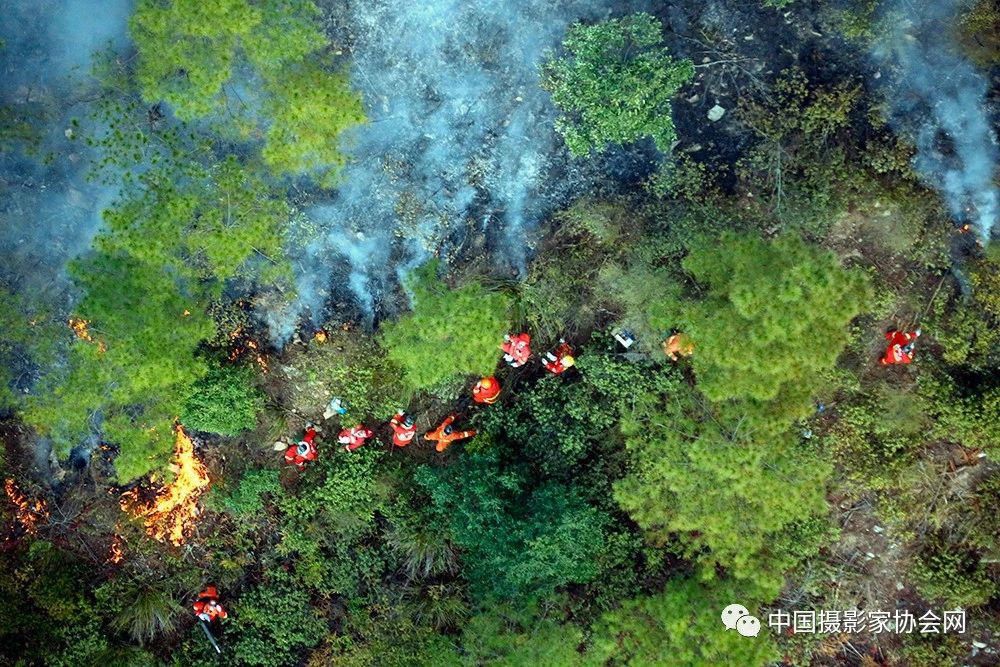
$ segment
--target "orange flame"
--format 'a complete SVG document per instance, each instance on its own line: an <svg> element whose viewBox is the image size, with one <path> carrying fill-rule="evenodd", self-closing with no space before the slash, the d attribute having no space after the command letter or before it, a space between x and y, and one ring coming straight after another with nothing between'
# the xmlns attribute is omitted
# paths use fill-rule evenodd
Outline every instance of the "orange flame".
<svg viewBox="0 0 1000 667"><path fill-rule="evenodd" d="M198 500L210 484L207 470L194 454L194 443L179 424L176 429L175 460L173 467L176 474L174 480L160 491L152 503L142 507L133 507L138 495L135 491L124 493L119 502L124 510L132 509L137 515L145 518L146 531L152 537L160 541L167 539L176 546L183 543L198 513Z"/></svg>
<svg viewBox="0 0 1000 667"><path fill-rule="evenodd" d="M88 329L89 321L81 318L71 317L69 320L69 326L78 338L91 343L95 342ZM97 341L98 351L102 354L107 351L107 345L103 340Z"/></svg>
<svg viewBox="0 0 1000 667"><path fill-rule="evenodd" d="M234 348L229 355L229 361L235 361L245 352L249 350L253 355L255 360L262 372L267 373L269 369L268 363L266 357L262 354L258 343L244 335L242 326L239 327L230 334L230 341L236 341L243 336L245 343Z"/></svg>
<svg viewBox="0 0 1000 667"><path fill-rule="evenodd" d="M88 329L89 321L80 318L72 317L69 320L69 325L79 339L84 340L89 342L93 342L93 339Z"/></svg>
<svg viewBox="0 0 1000 667"><path fill-rule="evenodd" d="M110 546L110 552L108 562L115 564L120 563L124 557L124 548L122 540L119 535L115 535Z"/></svg>
<svg viewBox="0 0 1000 667"><path fill-rule="evenodd" d="M325 330L320 329L314 335L314 340L318 343L323 344L328 341L328 335Z"/></svg>
<svg viewBox="0 0 1000 667"><path fill-rule="evenodd" d="M16 519L24 529L27 534L32 535L37 533L38 524L48 519L48 514L44 500L38 498L32 503L18 488L13 479L5 479L4 489L7 496L16 509Z"/></svg>

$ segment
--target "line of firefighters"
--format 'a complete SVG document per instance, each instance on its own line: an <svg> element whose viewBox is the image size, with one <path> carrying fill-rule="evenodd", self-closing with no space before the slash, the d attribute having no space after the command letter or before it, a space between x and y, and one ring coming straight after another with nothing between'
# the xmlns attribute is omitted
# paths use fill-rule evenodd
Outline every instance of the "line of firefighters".
<svg viewBox="0 0 1000 667"><path fill-rule="evenodd" d="M916 342L922 330L906 331L891 329L885 335L887 346L884 356L880 360L881 365L911 364ZM525 332L514 335L505 335L501 348L504 360L513 368L523 367L531 359L530 335ZM476 436L475 430L456 431L452 426L458 415L451 414L435 429L426 433L423 438L436 443L436 450L441 453L454 442ZM317 458L316 439L317 429L309 424L301 442L289 447L285 454L285 461L303 470L306 463ZM215 586L208 586L199 596L193 606L195 615L208 624L218 618L227 618L228 614L218 600L218 594ZM551 352L546 353L542 361L544 368L553 375L559 375L575 365L574 350L565 340L560 339L558 346ZM414 417L401 411L388 422L393 430L393 445L400 447L409 446L417 434ZM472 389L473 401L490 406L499 399L501 388L496 378L492 376L480 379ZM357 449L374 435L371 430L360 424L341 431L337 439L348 453ZM673 362L694 352L694 344L681 333L675 333L662 343L664 352ZM632 341L631 335L626 333L627 347ZM337 412L345 413L338 400Z"/></svg>
<svg viewBox="0 0 1000 667"><path fill-rule="evenodd" d="M476 430L457 430L454 426L457 414L449 414L438 427L424 434L424 440L436 443L435 450L443 453L452 443L476 436ZM316 459L318 455L316 444L317 428L311 424L307 424L304 436L299 442L288 447L284 456L285 462L303 469L307 463ZM532 356L529 333L519 333L514 335L506 334L501 348L504 360L512 367L517 368L524 366ZM560 339L558 346L552 351L546 353L542 359L542 365L550 374L559 375L575 365L574 350L565 340ZM393 431L393 445L406 448L416 437L416 424L413 416L400 411L388 422ZM499 399L501 387L495 376L481 378L472 389L472 397L475 402L490 406ZM350 453L362 446L375 434L362 423L353 427L343 429L338 435L338 442ZM337 412L343 412L338 400Z"/></svg>
<svg viewBox="0 0 1000 667"><path fill-rule="evenodd" d="M921 333L919 329L908 332L891 328L884 336L888 342L885 354L879 362L883 365L908 364L912 362L915 344ZM311 424L307 424L304 436L298 443L288 447L284 456L285 462L296 466L301 470L318 456L316 444L317 429ZM449 414L438 427L424 434L424 439L436 443L435 450L443 453L452 443L476 436L476 430L457 430L453 427L457 414ZM523 367L531 359L530 334L522 333L505 335L501 349L505 361L513 368ZM550 374L559 375L575 365L574 350L564 339L560 339L558 346L542 357L542 365ZM415 417L400 411L388 422L393 431L393 445L400 447L409 446L416 436ZM362 423L339 432L338 441L347 452L352 452L364 445L375 433ZM490 406L500 398L501 387L495 376L481 378L472 389L472 399L478 403ZM662 343L664 352L673 362L694 352L693 343L682 333L674 333ZM338 400L337 411L343 413L343 409ZM633 340L628 336L629 343Z"/></svg>

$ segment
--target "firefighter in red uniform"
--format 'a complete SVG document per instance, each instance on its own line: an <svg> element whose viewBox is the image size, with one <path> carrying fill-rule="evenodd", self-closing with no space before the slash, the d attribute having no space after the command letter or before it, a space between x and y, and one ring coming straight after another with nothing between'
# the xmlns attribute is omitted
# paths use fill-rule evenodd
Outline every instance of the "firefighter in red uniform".
<svg viewBox="0 0 1000 667"><path fill-rule="evenodd" d="M526 333L521 333L514 336L508 334L504 336L504 342L500 347L504 353L504 359L509 363L511 367L517 368L522 366L527 362L531 355L530 344L530 335Z"/></svg>
<svg viewBox="0 0 1000 667"><path fill-rule="evenodd" d="M905 332L893 329L884 334L888 343L885 355L881 360L881 365L908 364L912 362L913 354L916 340L921 334L920 329L910 332Z"/></svg>
<svg viewBox="0 0 1000 667"><path fill-rule="evenodd" d="M342 430L338 437L338 441L345 446L345 450L349 452L353 451L365 444L366 440L373 436L373 432L360 424L352 428Z"/></svg>
<svg viewBox="0 0 1000 667"><path fill-rule="evenodd" d="M218 594L215 586L209 586L199 594L199 599L193 605L194 612L198 618L208 623L210 623L217 618L225 619L228 615L225 609L218 601Z"/></svg>
<svg viewBox="0 0 1000 667"><path fill-rule="evenodd" d="M306 463L315 460L318 454L315 442L317 431L311 424L307 424L305 434L302 440L296 444L288 447L284 456L285 462L291 464L295 464L300 470L304 469Z"/></svg>
<svg viewBox="0 0 1000 667"><path fill-rule="evenodd" d="M390 420L390 424L393 430L393 444L399 447L405 447L410 444L414 437L416 432L415 421L413 417L401 411Z"/></svg>
<svg viewBox="0 0 1000 667"><path fill-rule="evenodd" d="M472 390L474 402L490 405L497 401L501 392L501 388L496 378L491 376L479 380Z"/></svg>
<svg viewBox="0 0 1000 667"><path fill-rule="evenodd" d="M560 343L554 352L550 352L546 353L546 358L542 361L546 370L557 375L576 364L573 355L573 349L564 339L560 339Z"/></svg>
<svg viewBox="0 0 1000 667"><path fill-rule="evenodd" d="M473 430L465 431L455 431L451 425L456 420L456 415L452 414L445 419L438 428L425 434L425 439L431 441L437 441L436 452L442 452L450 446L453 442L475 436L477 432Z"/></svg>

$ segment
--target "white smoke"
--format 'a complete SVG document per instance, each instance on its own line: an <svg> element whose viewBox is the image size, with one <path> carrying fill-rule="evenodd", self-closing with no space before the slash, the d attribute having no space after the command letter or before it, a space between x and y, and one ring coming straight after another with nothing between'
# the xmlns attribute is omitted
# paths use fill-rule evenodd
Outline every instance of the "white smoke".
<svg viewBox="0 0 1000 667"><path fill-rule="evenodd" d="M942 193L951 214L956 221L972 220L986 243L1000 211L1000 196L996 183L998 154L996 140L985 105L988 84L986 79L959 51L950 36L955 29L957 13L961 3L957 0L936 0L928 2L903 2L895 8L892 33L876 50L877 59L896 73L890 95L893 122L913 137L918 151L913 165L930 185Z"/></svg>
<svg viewBox="0 0 1000 667"><path fill-rule="evenodd" d="M464 244L486 245L498 267L511 274L523 273L532 246L531 231L540 220L586 182L598 166L598 161L570 161L553 130L556 113L547 93L539 87L540 67L549 49L557 48L573 21L600 19L637 9L607 0L431 0L401 3L382 0L352 3L344 20L354 39L351 61L352 83L364 96L369 122L353 131L345 143L352 158L331 201L306 212L323 230L321 238L306 249L308 258L299 274L299 312L321 313L323 304L308 301L325 293L315 285L329 285L331 267L349 263L349 275L334 277L333 290L348 286L370 319L393 308L386 297L396 291L399 277L431 255L440 254L445 260Z"/></svg>

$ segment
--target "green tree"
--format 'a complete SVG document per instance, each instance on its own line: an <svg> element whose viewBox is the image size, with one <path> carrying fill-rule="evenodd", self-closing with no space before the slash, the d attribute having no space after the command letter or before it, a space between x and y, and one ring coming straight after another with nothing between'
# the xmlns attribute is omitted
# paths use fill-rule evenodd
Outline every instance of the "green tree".
<svg viewBox="0 0 1000 667"><path fill-rule="evenodd" d="M438 263L433 261L420 268L406 284L412 293L413 308L412 312L383 327L382 340L390 359L404 370L406 380L415 389L424 389L463 374L490 375L495 368L500 354L498 348L508 324L506 315L510 300L502 294L488 291L480 283L470 282L456 289L449 289L445 283L436 277Z"/></svg>
<svg viewBox="0 0 1000 667"><path fill-rule="evenodd" d="M659 150L665 153L671 149L676 136L670 101L682 85L692 78L695 69L689 60L675 61L662 45L662 26L653 16L639 13L589 26L578 24L571 27L563 44L568 53L567 57L550 59L544 66L542 86L551 92L553 101L562 114L555 124L573 155L585 155L592 151L602 152L609 143L627 144L646 136L651 137Z"/></svg>
<svg viewBox="0 0 1000 667"><path fill-rule="evenodd" d="M245 58L267 73L279 68L285 63L300 61L308 54L325 45L325 39L311 22L316 7L307 0L212 0L205 2L194 0L140 0L129 25L139 54L138 80L146 99L153 102L163 100L174 106L179 119L190 120L206 115L218 107L223 87L231 79L234 70Z"/></svg>
<svg viewBox="0 0 1000 667"><path fill-rule="evenodd" d="M464 455L459 462L445 469L422 467L415 477L431 497L440 525L451 531L456 544L466 550L465 570L475 595L524 600L551 593L555 588L571 583L586 583L599 573L595 557L603 550L608 526L607 517L581 499L580 494L566 485L550 482L535 486L531 484L526 467L501 464L497 450Z"/></svg>
<svg viewBox="0 0 1000 667"><path fill-rule="evenodd" d="M242 431L254 428L258 412L263 408L264 395L255 385L251 369L226 366L211 369L206 376L195 383L184 404L180 417L184 425L196 430L226 435L235 435Z"/></svg>
<svg viewBox="0 0 1000 667"><path fill-rule="evenodd" d="M801 445L793 434L754 429L752 416L744 415L730 423L690 390L678 390L665 398L662 406L653 401L623 420L622 427L633 463L632 471L615 485L615 498L652 540L663 542L678 535L689 556L702 565L702 574L711 577L720 565L743 584L745 593L765 601L779 592L785 570L797 564L802 553L779 548L788 542L782 538L796 523L826 512L824 487L832 469L817 453ZM820 544L812 539L812 551L818 550Z"/></svg>
<svg viewBox="0 0 1000 667"><path fill-rule="evenodd" d="M351 91L346 73L325 71L316 64L308 63L289 68L270 84L270 96L267 106L271 121L267 131L267 141L262 153L263 160L276 172L286 174L314 174L322 186L331 187L336 183L339 170L347 160L338 147L339 136L347 128L365 122L365 116L361 98Z"/></svg>
<svg viewBox="0 0 1000 667"><path fill-rule="evenodd" d="M791 418L801 417L847 342L846 324L861 311L867 295L866 281L861 273L843 269L834 254L808 246L800 237L788 235L768 242L756 236L725 233L720 239L704 238L692 248L682 264L703 289L700 298L678 302L678 326L688 333L697 348L692 360L701 390L712 402L736 399L768 403L769 410L787 404Z"/></svg>
<svg viewBox="0 0 1000 667"><path fill-rule="evenodd" d="M178 118L186 120L217 116L224 134L232 134L231 125L241 139L265 136L264 161L278 173L316 175L324 185L331 185L344 158L337 143L342 131L365 120L360 96L351 90L347 77L339 66L328 70L308 60L328 45L317 20L318 10L311 0L141 0L131 20L131 30L139 55L137 78L144 98L149 102L166 101L172 105Z"/></svg>
<svg viewBox="0 0 1000 667"><path fill-rule="evenodd" d="M763 615L749 603L747 594L737 583L721 580L707 586L692 579L676 579L668 583L664 593L625 602L619 610L606 614L593 627L592 647L588 651L588 657L597 665L669 665L679 667L762 667L778 660L779 655ZM742 601L761 621L761 633L754 639L745 638L733 630L726 630L720 621L722 609L737 600Z"/></svg>

